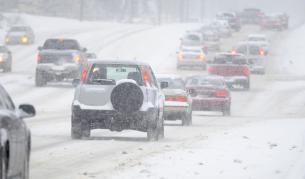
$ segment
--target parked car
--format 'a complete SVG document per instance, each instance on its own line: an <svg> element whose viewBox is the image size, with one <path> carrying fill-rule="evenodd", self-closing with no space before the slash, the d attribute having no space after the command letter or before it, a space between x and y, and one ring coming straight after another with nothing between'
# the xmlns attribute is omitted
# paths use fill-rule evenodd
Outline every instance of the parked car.
<svg viewBox="0 0 305 179"><path fill-rule="evenodd" d="M264 16L264 14L260 9L254 8L248 8L244 9L239 15L239 19L240 18L242 24L249 24L260 25L262 20Z"/></svg>
<svg viewBox="0 0 305 179"><path fill-rule="evenodd" d="M22 44L23 45L33 44L35 41L35 36L33 31L31 27L29 26L12 26L7 33L5 37L5 43L8 45Z"/></svg>
<svg viewBox="0 0 305 179"><path fill-rule="evenodd" d="M226 20L229 24L231 28L232 29L233 29L238 32L241 28L241 24L239 18L235 12L219 12L218 14L217 12L216 18L220 20Z"/></svg>
<svg viewBox="0 0 305 179"><path fill-rule="evenodd" d="M110 61L99 61L97 60L88 62L83 71L80 80L74 80L74 84L78 84L75 90L74 98L72 104L71 133L72 139L78 139L84 137L90 137L90 131L94 129L108 129L112 131L133 130L147 132L147 136L148 140L158 140L164 137L163 112L164 102L165 98L161 88L166 88L168 84L162 82L160 87L150 66L147 64L134 61L122 61L118 60Z"/></svg>
<svg viewBox="0 0 305 179"><path fill-rule="evenodd" d="M206 55L203 51L201 47L192 47L184 46L180 48L180 49L177 53L177 69L181 69L183 67L188 67L195 68L206 69Z"/></svg>
<svg viewBox="0 0 305 179"><path fill-rule="evenodd" d="M216 75L223 76L225 81L229 88L239 88L241 87L246 90L249 90L250 86L250 70L245 56L241 54L223 53L217 53L214 58L210 63L208 69L208 73L212 75Z"/></svg>
<svg viewBox="0 0 305 179"><path fill-rule="evenodd" d="M168 87L164 89L163 90L165 96L164 113L164 120L181 120L183 126L191 125L192 123L192 100L186 89L184 80L180 76L174 75L168 75L162 74L164 75L157 75L157 78L160 83L164 82L168 83Z"/></svg>
<svg viewBox="0 0 305 179"><path fill-rule="evenodd" d="M224 78L219 76L195 76L188 79L186 85L189 92L192 98L192 110L195 111L218 111L222 112L224 116L229 116L231 111L231 99L230 92L227 87Z"/></svg>
<svg viewBox="0 0 305 179"><path fill-rule="evenodd" d="M249 66L250 66L250 69L251 73L258 74L265 74L265 70L266 62L267 58L266 57L268 53L265 48L261 43L257 42L250 42L244 41L246 42L240 42L234 50L233 48L233 53L237 53L245 55L246 58Z"/></svg>
<svg viewBox="0 0 305 179"><path fill-rule="evenodd" d="M29 117L35 116L35 109L32 105L24 104L16 108L10 97L3 87L0 84L0 178L3 179L17 178L24 179L29 179L29 166L31 146L31 136L30 132L25 123L23 119Z"/></svg>
<svg viewBox="0 0 305 179"><path fill-rule="evenodd" d="M45 86L50 81L62 81L68 79L73 79L78 78L83 68L87 61L86 53L87 49L80 46L77 40L71 39L49 39L45 41L43 46L38 48L39 52L37 58L37 64L36 69L35 82L36 86Z"/></svg>
<svg viewBox="0 0 305 179"><path fill-rule="evenodd" d="M2 69L4 73L5 72L11 72L12 68L12 55L10 50L5 46L0 46L0 69Z"/></svg>
<svg viewBox="0 0 305 179"><path fill-rule="evenodd" d="M232 30L227 20L217 20L213 21L210 25L212 28L217 29L218 29L218 32L221 38L227 38L232 36Z"/></svg>

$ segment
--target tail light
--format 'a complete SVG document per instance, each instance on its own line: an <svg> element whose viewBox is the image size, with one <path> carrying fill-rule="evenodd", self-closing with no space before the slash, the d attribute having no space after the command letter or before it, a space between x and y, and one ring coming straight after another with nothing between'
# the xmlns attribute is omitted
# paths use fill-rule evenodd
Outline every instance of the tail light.
<svg viewBox="0 0 305 179"><path fill-rule="evenodd" d="M81 74L81 80L83 83L86 79L87 74L89 69L88 64L86 64Z"/></svg>
<svg viewBox="0 0 305 179"><path fill-rule="evenodd" d="M166 96L166 99L164 100L169 101L183 102L187 102L187 97L185 96Z"/></svg>
<svg viewBox="0 0 305 179"><path fill-rule="evenodd" d="M180 52L177 54L177 58L180 60L183 60L184 56L183 56L182 52Z"/></svg>
<svg viewBox="0 0 305 179"><path fill-rule="evenodd" d="M3 55L0 54L0 63L3 63L4 62L4 58Z"/></svg>
<svg viewBox="0 0 305 179"><path fill-rule="evenodd" d="M145 84L149 83L150 79L149 77L149 73L147 69L145 68L147 67L142 67L142 72L143 70L142 75L142 77L145 83Z"/></svg>
<svg viewBox="0 0 305 179"><path fill-rule="evenodd" d="M198 60L202 61L205 60L205 56L202 52L199 56L198 54Z"/></svg>
<svg viewBox="0 0 305 179"><path fill-rule="evenodd" d="M259 53L261 57L262 56L265 56L265 50L264 49L260 49Z"/></svg>
<svg viewBox="0 0 305 179"><path fill-rule="evenodd" d="M213 94L217 97L224 97L228 96L228 91L226 90L219 90L215 91L215 94Z"/></svg>
<svg viewBox="0 0 305 179"><path fill-rule="evenodd" d="M250 71L248 67L244 67L243 70L243 72L245 76L249 76L250 75Z"/></svg>
<svg viewBox="0 0 305 179"><path fill-rule="evenodd" d="M236 55L237 53L236 49L232 49L231 52L232 55Z"/></svg>
<svg viewBox="0 0 305 179"><path fill-rule="evenodd" d="M214 67L209 67L208 70L209 75L210 74L214 74L216 70Z"/></svg>
<svg viewBox="0 0 305 179"><path fill-rule="evenodd" d="M37 60L39 63L42 59L42 56L43 55L39 54L37 56Z"/></svg>

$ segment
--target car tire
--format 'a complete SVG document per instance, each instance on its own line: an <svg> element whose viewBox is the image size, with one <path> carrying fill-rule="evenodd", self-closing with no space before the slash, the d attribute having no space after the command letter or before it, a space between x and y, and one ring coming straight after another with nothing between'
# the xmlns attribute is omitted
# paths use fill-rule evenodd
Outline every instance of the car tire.
<svg viewBox="0 0 305 179"><path fill-rule="evenodd" d="M153 127L149 125L147 131L147 137L148 141L156 141L158 140L159 132L158 128L157 127Z"/></svg>
<svg viewBox="0 0 305 179"><path fill-rule="evenodd" d="M9 65L3 68L3 72L8 73L6 72L11 72L11 69L12 71L11 65Z"/></svg>
<svg viewBox="0 0 305 179"><path fill-rule="evenodd" d="M81 120L79 118L75 117L72 114L71 121L71 138L74 139L81 139L82 135Z"/></svg>
<svg viewBox="0 0 305 179"><path fill-rule="evenodd" d="M223 116L230 116L231 114L230 103L228 104L226 104L223 109L222 114L223 112Z"/></svg>
<svg viewBox="0 0 305 179"><path fill-rule="evenodd" d="M37 71L36 70L35 80L35 84L37 87L41 87L46 85L47 83L47 81L44 77L43 72Z"/></svg>
<svg viewBox="0 0 305 179"><path fill-rule="evenodd" d="M5 148L0 146L0 179L7 179L7 163L6 159L7 159L5 150L3 149Z"/></svg>
<svg viewBox="0 0 305 179"><path fill-rule="evenodd" d="M246 81L248 82L245 82L244 87L243 85L244 89L245 90L249 90L250 88L250 81Z"/></svg>
<svg viewBox="0 0 305 179"><path fill-rule="evenodd" d="M21 177L21 179L29 179L29 158L28 156L26 160L25 158L23 170Z"/></svg>
<svg viewBox="0 0 305 179"><path fill-rule="evenodd" d="M186 114L182 115L182 126L187 126L191 125L192 121L192 119L189 114Z"/></svg>
<svg viewBox="0 0 305 179"><path fill-rule="evenodd" d="M165 135L164 134L164 119L162 119L161 124L159 127L158 138L158 140L163 139Z"/></svg>

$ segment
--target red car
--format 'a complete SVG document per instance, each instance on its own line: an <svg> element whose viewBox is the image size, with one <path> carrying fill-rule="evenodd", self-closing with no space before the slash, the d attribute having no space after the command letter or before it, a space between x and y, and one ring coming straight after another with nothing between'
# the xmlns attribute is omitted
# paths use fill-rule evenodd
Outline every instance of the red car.
<svg viewBox="0 0 305 179"><path fill-rule="evenodd" d="M230 115L231 103L231 99L230 92L227 87L223 77L217 76L195 76L188 79L186 83L187 90L188 90L192 98L192 110L195 111L218 111L222 112L224 116L228 116Z"/></svg>

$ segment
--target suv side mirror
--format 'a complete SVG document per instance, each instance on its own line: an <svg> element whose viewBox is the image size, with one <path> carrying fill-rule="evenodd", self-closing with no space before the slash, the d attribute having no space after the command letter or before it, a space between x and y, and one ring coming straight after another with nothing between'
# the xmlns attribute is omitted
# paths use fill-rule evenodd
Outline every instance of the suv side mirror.
<svg viewBox="0 0 305 179"><path fill-rule="evenodd" d="M168 87L168 82L162 82L160 83L161 89L169 88Z"/></svg>
<svg viewBox="0 0 305 179"><path fill-rule="evenodd" d="M72 84L75 88L80 82L80 79L73 79Z"/></svg>
<svg viewBox="0 0 305 179"><path fill-rule="evenodd" d="M40 47L39 45L38 50L41 51L42 49L41 45Z"/></svg>
<svg viewBox="0 0 305 179"><path fill-rule="evenodd" d="M20 117L22 118L26 118L33 117L36 115L36 111L34 107L34 106L27 104L23 104L19 106L20 113Z"/></svg>

